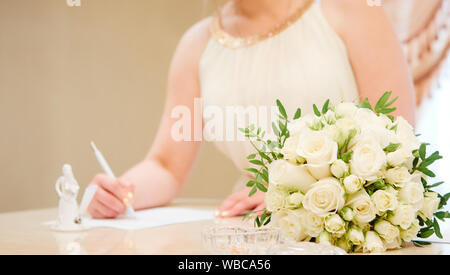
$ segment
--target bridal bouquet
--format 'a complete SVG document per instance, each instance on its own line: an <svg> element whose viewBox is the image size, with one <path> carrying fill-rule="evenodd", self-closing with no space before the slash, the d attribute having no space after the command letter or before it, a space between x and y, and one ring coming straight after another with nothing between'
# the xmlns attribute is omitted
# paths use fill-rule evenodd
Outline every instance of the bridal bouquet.
<svg viewBox="0 0 450 275"><path fill-rule="evenodd" d="M387 91L373 108L367 99L360 105L345 102L333 107L328 100L321 109L314 105L314 114L303 116L299 108L291 121L283 105L278 100L279 120L271 126L277 140L266 140L264 131L254 126L241 130L253 145L256 152L248 157L252 167L245 170L254 174L254 180L248 181L251 196L259 190L267 193L265 198L267 209L257 215L254 223L259 227L272 223L281 228L285 236L296 241L312 241L332 244L350 252L380 252L403 247L406 242L413 241L417 247L429 244L414 238L427 238L433 235L442 238L439 222L450 217L449 213L442 210L450 197L450 193L443 196L431 190L442 183L430 183L435 174L430 170L430 165L442 158L438 152L427 155L427 144L419 142L412 126L402 117L395 118L389 114L396 110L392 106L397 99L390 100L392 93Z"/></svg>

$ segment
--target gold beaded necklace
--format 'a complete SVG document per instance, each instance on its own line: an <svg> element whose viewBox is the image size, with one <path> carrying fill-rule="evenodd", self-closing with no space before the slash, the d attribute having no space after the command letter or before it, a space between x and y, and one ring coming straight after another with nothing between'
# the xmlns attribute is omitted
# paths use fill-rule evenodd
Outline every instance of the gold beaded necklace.
<svg viewBox="0 0 450 275"><path fill-rule="evenodd" d="M306 4L298 9L290 16L286 20L281 23L276 25L273 29L267 32L246 37L239 37L233 36L226 32L223 27L222 23L221 14L219 10L216 13L213 19L211 26L211 32L213 36L219 43L228 48L235 49L245 47L249 47L261 41L268 39L277 35L289 27L294 23L297 22L312 5L314 2L314 0L309 0Z"/></svg>

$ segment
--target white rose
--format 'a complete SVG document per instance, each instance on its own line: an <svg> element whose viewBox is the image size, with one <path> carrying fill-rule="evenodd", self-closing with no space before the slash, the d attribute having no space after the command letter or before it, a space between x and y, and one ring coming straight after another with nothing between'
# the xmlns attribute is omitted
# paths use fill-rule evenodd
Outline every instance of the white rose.
<svg viewBox="0 0 450 275"><path fill-rule="evenodd" d="M306 166L303 165L299 166L293 164L285 160L275 160L269 167L269 179L270 185L281 185L293 189L297 189L304 193L309 190L316 181L316 179L311 176Z"/></svg>
<svg viewBox="0 0 450 275"><path fill-rule="evenodd" d="M303 227L304 225L304 231L308 236L313 237L318 237L323 230L324 226L324 221L323 217L321 217L303 208L303 209L298 210L301 216L302 222Z"/></svg>
<svg viewBox="0 0 450 275"><path fill-rule="evenodd" d="M372 225L369 223L358 223L360 224L357 224L361 229L364 233L365 232L370 231L372 229Z"/></svg>
<svg viewBox="0 0 450 275"><path fill-rule="evenodd" d="M291 135L297 135L307 130L312 130L317 131L323 129L324 125L321 118L316 116L313 114L308 114L301 117L301 118L288 123L288 129Z"/></svg>
<svg viewBox="0 0 450 275"><path fill-rule="evenodd" d="M376 114L372 111L366 108L358 108L354 116L355 119L360 126L362 128L379 126L383 127L382 125L383 123Z"/></svg>
<svg viewBox="0 0 450 275"><path fill-rule="evenodd" d="M309 125L315 118L315 116L311 114L308 114L301 117L302 118L293 121L289 123L287 127L289 131L291 136L300 136L298 135L306 130L309 130Z"/></svg>
<svg viewBox="0 0 450 275"><path fill-rule="evenodd" d="M380 147L384 149L388 146L395 137L395 133L385 128L382 119L378 118L379 120L379 124L378 125L366 124L368 125L362 127L361 130L361 135L364 136L369 136L376 140Z"/></svg>
<svg viewBox="0 0 450 275"><path fill-rule="evenodd" d="M337 130L347 134L352 130L356 130L356 132L358 132L359 126L356 121L352 118L343 118L338 120L337 120L335 125L336 125Z"/></svg>
<svg viewBox="0 0 450 275"><path fill-rule="evenodd" d="M328 112L321 117L322 122L325 126L325 124L332 125L336 123L336 114L332 110L328 110Z"/></svg>
<svg viewBox="0 0 450 275"><path fill-rule="evenodd" d="M305 234L301 216L303 214L298 210L281 210L283 211L276 212L272 214L272 220L273 224L281 229L285 236L295 241L302 241L309 237Z"/></svg>
<svg viewBox="0 0 450 275"><path fill-rule="evenodd" d="M314 164L318 165L331 164L337 159L337 155L338 147L337 143L328 136L325 132L317 131L304 131L300 136L300 137L297 149L297 154L307 160L308 164Z"/></svg>
<svg viewBox="0 0 450 275"><path fill-rule="evenodd" d="M424 193L425 191L422 183L420 182L412 181L407 183L400 189L399 193L399 197L402 202L412 205L415 209L416 211L420 210L423 206L424 200Z"/></svg>
<svg viewBox="0 0 450 275"><path fill-rule="evenodd" d="M390 166L395 167L405 165L408 167L412 167L412 163L414 159L414 157L411 150L402 147L400 148L394 152L388 153L387 156L387 162Z"/></svg>
<svg viewBox="0 0 450 275"><path fill-rule="evenodd" d="M362 178L367 181L376 180L378 172L385 166L386 162L386 156L383 150L377 142L373 139L369 137L363 137L357 143L353 150L354 151L351 162L351 169L352 173Z"/></svg>
<svg viewBox="0 0 450 275"><path fill-rule="evenodd" d="M348 144L348 148L352 148L354 144L356 139L354 138L359 132L359 126L354 119L346 118L341 119L337 120L335 125L328 126L324 129L327 133L334 141L338 143L338 147L343 146L346 141L350 138L350 143Z"/></svg>
<svg viewBox="0 0 450 275"><path fill-rule="evenodd" d="M324 244L330 244L330 246L332 241L331 234L326 231L322 231L316 241L317 243Z"/></svg>
<svg viewBox="0 0 450 275"><path fill-rule="evenodd" d="M340 160L336 160L331 166L331 171L332 175L339 179L344 177L345 175L349 173L349 168L348 166L343 160L339 159Z"/></svg>
<svg viewBox="0 0 450 275"><path fill-rule="evenodd" d="M419 215L424 219L431 219L437 211L440 203L440 198L439 198L437 193L433 192L427 192L424 194L425 196L422 209L420 210Z"/></svg>
<svg viewBox="0 0 450 275"><path fill-rule="evenodd" d="M407 230L411 225L414 221L416 219L417 213L411 205L405 205L403 204L398 206L398 207L394 212L392 216L389 216L388 220L393 224L399 226L404 230Z"/></svg>
<svg viewBox="0 0 450 275"><path fill-rule="evenodd" d="M288 208L300 208L302 201L303 203L304 195L300 193L293 193L286 198L285 203L285 207ZM269 208L268 210L270 211Z"/></svg>
<svg viewBox="0 0 450 275"><path fill-rule="evenodd" d="M389 222L384 220L381 221L376 223L374 227L374 229L379 235L381 237L389 243L393 242L394 240L400 236L400 230Z"/></svg>
<svg viewBox="0 0 450 275"><path fill-rule="evenodd" d="M417 219L415 219L415 220L410 227L406 230L401 230L401 234L400 232L401 237L405 242L409 242L417 237L418 233L420 230L419 220Z"/></svg>
<svg viewBox="0 0 450 275"><path fill-rule="evenodd" d="M394 210L398 207L398 201L396 196L395 193L386 191L384 190L378 190L372 195L372 199L379 214L387 211L389 210L393 211Z"/></svg>
<svg viewBox="0 0 450 275"><path fill-rule="evenodd" d="M361 245L364 243L365 239L363 231L357 226L353 225L347 233L347 239L352 243L355 245Z"/></svg>
<svg viewBox="0 0 450 275"><path fill-rule="evenodd" d="M325 229L329 232L336 235L341 236L346 232L346 228L345 227L346 225L344 221L339 215L335 214L334 214L325 218Z"/></svg>
<svg viewBox="0 0 450 275"><path fill-rule="evenodd" d="M324 217L331 213L335 213L341 210L344 205L345 201L344 196L345 192L340 183L340 182L333 178L327 178L329 179L324 179L316 183L306 194L303 203L304 208L314 213L319 216Z"/></svg>
<svg viewBox="0 0 450 275"><path fill-rule="evenodd" d="M384 245L387 250L396 249L397 249L401 248L402 244L402 240L400 236L398 236L398 237L390 241L383 240Z"/></svg>
<svg viewBox="0 0 450 275"><path fill-rule="evenodd" d="M412 177L407 168L405 167L396 167L391 169L387 170L386 175L386 182L393 185L397 187L400 187L406 183L410 181L411 181Z"/></svg>
<svg viewBox="0 0 450 275"><path fill-rule="evenodd" d="M282 186L276 185L278 186L272 185L268 187L268 192L266 193L265 200L267 206L267 210L274 212L279 210L283 208L286 197L289 195L285 188Z"/></svg>
<svg viewBox="0 0 450 275"><path fill-rule="evenodd" d="M364 181L362 179L355 175L351 175L347 177L346 177L343 182L344 186L345 189L348 194L353 194L361 190L363 186Z"/></svg>
<svg viewBox="0 0 450 275"><path fill-rule="evenodd" d="M297 155L296 151L298 146L299 136L295 135L290 137L285 141L284 147L283 147L280 152L285 156L283 157L292 163L295 164L299 163L302 164L306 161L304 159Z"/></svg>
<svg viewBox="0 0 450 275"><path fill-rule="evenodd" d="M386 129L386 123L384 119L379 117L373 112L367 109L361 109L356 112L355 118L360 128L362 136L369 136L376 140L379 145L383 148L387 147L391 139L391 135L394 136L393 132Z"/></svg>
<svg viewBox="0 0 450 275"><path fill-rule="evenodd" d="M378 234L373 231L370 231L366 233L364 248L364 252L384 252L387 250L386 249L381 239L378 235Z"/></svg>
<svg viewBox="0 0 450 275"><path fill-rule="evenodd" d="M382 122L383 123L385 128L390 129L394 126L394 124L392 120L386 115L382 114L381 115L380 113L379 118Z"/></svg>
<svg viewBox="0 0 450 275"><path fill-rule="evenodd" d="M335 245L336 246L347 252L351 250L351 247L348 240L344 238L339 238L341 239L338 239Z"/></svg>
<svg viewBox="0 0 450 275"><path fill-rule="evenodd" d="M374 220L376 217L377 210L374 205L369 195L363 190L353 195L349 196L347 204L351 206L354 212L355 216L355 220L360 224L368 223Z"/></svg>
<svg viewBox="0 0 450 275"><path fill-rule="evenodd" d="M306 166L311 175L318 180L319 180L331 177L332 176L329 164L318 165L312 164L306 164Z"/></svg>
<svg viewBox="0 0 450 275"><path fill-rule="evenodd" d="M353 103L347 102L343 102L345 103L338 104L335 108L335 112L338 117L353 118L358 110L358 107Z"/></svg>
<svg viewBox="0 0 450 275"><path fill-rule="evenodd" d="M420 147L420 142L415 134L414 129L403 117L399 116L396 121L396 129L395 131L398 138L401 142L403 147L410 151L410 152Z"/></svg>
<svg viewBox="0 0 450 275"><path fill-rule="evenodd" d="M342 218L346 221L352 221L354 219L355 215L353 209L349 207L345 207L341 210L340 214Z"/></svg>

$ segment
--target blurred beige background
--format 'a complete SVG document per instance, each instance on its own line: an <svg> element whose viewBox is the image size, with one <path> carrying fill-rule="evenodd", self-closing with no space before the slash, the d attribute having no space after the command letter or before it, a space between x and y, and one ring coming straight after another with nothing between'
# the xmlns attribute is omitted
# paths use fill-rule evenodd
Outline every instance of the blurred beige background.
<svg viewBox="0 0 450 275"><path fill-rule="evenodd" d="M159 121L165 94L167 73L170 60L177 43L184 31L201 18L208 15L211 9L201 0L81 0L81 7L69 7L64 0L0 0L0 153L0 212L35 208L56 207L58 199L53 187L64 163L72 164L77 180L83 189L94 175L101 171L89 146L89 141L94 140L105 155L116 174L122 173L145 156L151 144ZM182 197L222 198L230 192L239 172L210 144L204 144L193 174L183 190Z"/></svg>

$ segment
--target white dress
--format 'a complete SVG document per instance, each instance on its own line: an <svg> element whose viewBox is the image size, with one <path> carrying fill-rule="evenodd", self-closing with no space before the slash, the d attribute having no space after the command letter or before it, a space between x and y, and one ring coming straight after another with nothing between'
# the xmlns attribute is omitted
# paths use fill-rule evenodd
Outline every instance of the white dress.
<svg viewBox="0 0 450 275"><path fill-rule="evenodd" d="M201 58L199 70L202 100L204 108L208 106L214 106L224 110L228 106L274 106L277 99L281 101L291 117L297 108L301 107L304 114L312 112L312 104L322 105L328 98L334 103L358 100L357 86L347 53L346 46L324 17L320 3L315 2L300 16L286 28L266 39L245 46L233 47L233 38L220 29L212 28L212 36ZM214 141L219 150L231 159L238 169L242 171L249 166L247 156L253 152L251 145L247 142L239 141ZM238 183L237 187L242 187L246 183L244 171L243 177ZM216 24L221 19L216 18ZM228 39L222 40L223 35ZM237 45L239 39L235 38Z"/></svg>

